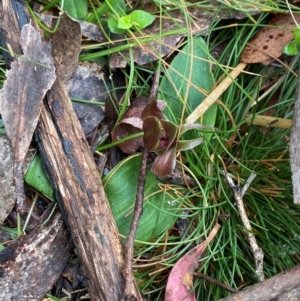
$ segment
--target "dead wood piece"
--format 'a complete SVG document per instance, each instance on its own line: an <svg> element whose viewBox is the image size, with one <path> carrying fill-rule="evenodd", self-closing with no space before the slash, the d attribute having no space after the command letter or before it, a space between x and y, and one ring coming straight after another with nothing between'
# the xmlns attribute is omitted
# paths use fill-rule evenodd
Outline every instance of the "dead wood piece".
<svg viewBox="0 0 300 301"><path fill-rule="evenodd" d="M300 281L300 265L298 265L277 275L264 281L247 288L242 291L238 293L225 298L220 299L219 301L269 301L280 295L289 291L299 285Z"/></svg>
<svg viewBox="0 0 300 301"><path fill-rule="evenodd" d="M296 97L292 126L290 141L290 160L292 175L293 189L294 199L294 203L300 205L300 75L300 68L298 74L298 79Z"/></svg>
<svg viewBox="0 0 300 301"><path fill-rule="evenodd" d="M62 217L60 213L56 213L52 219L44 226L39 227L29 234L20 237L8 246L5 250L0 253L0 300L8 300L15 301L24 300L37 301L42 299L51 288L59 276L71 254L71 249L73 245L71 242L66 229L63 223Z"/></svg>
<svg viewBox="0 0 300 301"><path fill-rule="evenodd" d="M13 207L15 203L15 191L13 183L13 154L12 154L9 141L6 135L0 135L0 225L2 224L9 214Z"/></svg>
<svg viewBox="0 0 300 301"><path fill-rule="evenodd" d="M23 57L19 57L11 64L11 68L7 73L7 79L4 84L3 89L0 90L0 107L1 113L5 127L14 155L14 182L16 189L16 196L18 209L22 209L25 196L24 191L23 168L24 159L29 147L40 113L43 98L52 85L55 79L55 70L53 60L51 56L51 46L41 40L40 33L33 28L30 24L25 24L22 29L20 36L20 43L23 53Z"/></svg>
<svg viewBox="0 0 300 301"><path fill-rule="evenodd" d="M124 266L123 249L119 240L118 231L101 182L95 163L81 127L72 106L71 102L63 85L57 80L48 94L48 100L49 110L43 107L38 128L39 143L46 160L51 178L63 204L70 230L83 265L83 271L86 276L91 300L101 300L118 301L122 299L124 288L124 281L123 272ZM139 296L136 285L132 295Z"/></svg>

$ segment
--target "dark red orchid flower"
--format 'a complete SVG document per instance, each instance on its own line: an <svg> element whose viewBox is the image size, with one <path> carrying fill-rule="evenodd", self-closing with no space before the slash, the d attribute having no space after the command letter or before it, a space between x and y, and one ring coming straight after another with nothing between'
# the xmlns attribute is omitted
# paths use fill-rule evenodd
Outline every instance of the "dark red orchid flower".
<svg viewBox="0 0 300 301"><path fill-rule="evenodd" d="M202 128L205 126L198 124L185 124L181 126L180 133L179 130L179 126L167 120L157 105L157 101L154 97L150 97L149 101L142 114L144 137L144 146L148 151L155 152L157 156L152 166L152 172L160 178L167 178L172 176L176 163L176 153L179 151L191 149L203 142L203 137L191 140L179 140L179 137L188 130Z"/></svg>

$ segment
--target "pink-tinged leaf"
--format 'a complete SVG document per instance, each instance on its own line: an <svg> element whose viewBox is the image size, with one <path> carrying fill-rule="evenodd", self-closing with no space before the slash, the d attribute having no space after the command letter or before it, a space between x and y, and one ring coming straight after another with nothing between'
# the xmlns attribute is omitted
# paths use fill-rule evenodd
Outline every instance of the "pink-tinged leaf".
<svg viewBox="0 0 300 301"><path fill-rule="evenodd" d="M202 138L201 136L200 138L189 140L184 141L180 140L177 143L177 148L176 146L177 151L182 151L191 149L201 144L204 140L203 136Z"/></svg>
<svg viewBox="0 0 300 301"><path fill-rule="evenodd" d="M111 133L111 137L113 142L119 140L128 136L142 131L143 122L142 119L142 113L148 101L147 97L138 97L134 99L117 126L113 129ZM143 137L138 137L119 144L118 146L124 153L131 154L135 152L140 147L144 146ZM108 113L107 111L109 117L113 117L115 110L114 105L110 104L108 106Z"/></svg>
<svg viewBox="0 0 300 301"><path fill-rule="evenodd" d="M162 179L171 177L175 168L176 162L176 150L177 149L173 148L168 151L163 153L163 154L157 156L152 166L151 170L153 174Z"/></svg>
<svg viewBox="0 0 300 301"><path fill-rule="evenodd" d="M153 151L157 149L159 147L162 136L162 131L163 129L160 121L157 117L151 116L145 118L143 124L144 138L144 142L145 146L148 151Z"/></svg>
<svg viewBox="0 0 300 301"><path fill-rule="evenodd" d="M164 301L196 301L194 293L192 290L193 286L193 274L194 270L198 265L199 260L201 256L205 250L209 242L211 242L217 233L221 226L218 224L216 224L207 238L207 240L191 250L178 261L174 266L169 276L166 288L165 297Z"/></svg>

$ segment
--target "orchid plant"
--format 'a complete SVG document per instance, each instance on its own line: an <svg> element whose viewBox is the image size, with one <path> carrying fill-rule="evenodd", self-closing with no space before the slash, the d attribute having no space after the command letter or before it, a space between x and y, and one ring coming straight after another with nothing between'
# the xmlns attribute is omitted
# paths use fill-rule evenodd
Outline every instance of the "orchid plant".
<svg viewBox="0 0 300 301"><path fill-rule="evenodd" d="M143 136L145 148L151 152L155 152L157 156L152 166L152 171L158 178L168 178L172 176L176 163L176 153L179 151L188 150L200 145L203 141L203 137L190 140L180 140L180 137L186 132L193 129L207 128L206 126L199 124L184 124L180 127L168 120L166 118L163 113L158 107L156 97L151 96L142 114L144 136Z"/></svg>

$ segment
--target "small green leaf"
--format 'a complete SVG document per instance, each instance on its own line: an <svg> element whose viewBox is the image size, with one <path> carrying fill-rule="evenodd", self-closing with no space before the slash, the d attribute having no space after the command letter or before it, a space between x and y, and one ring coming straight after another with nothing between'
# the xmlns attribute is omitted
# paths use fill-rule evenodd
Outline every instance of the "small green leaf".
<svg viewBox="0 0 300 301"><path fill-rule="evenodd" d="M294 31L294 39L296 42L296 43L300 44L300 28L296 28Z"/></svg>
<svg viewBox="0 0 300 301"><path fill-rule="evenodd" d="M180 200L172 189L167 185L165 186L148 168L146 179L144 205L143 210L143 214L139 222L136 239L143 241L149 241L156 238L169 228L174 222L176 218L176 213L180 205ZM103 185L119 230L122 235L128 235L135 203L138 177L141 161L141 154L135 154L122 161L103 179Z"/></svg>
<svg viewBox="0 0 300 301"><path fill-rule="evenodd" d="M119 29L123 29L126 30L131 28L133 24L129 15L121 17L118 21L118 27Z"/></svg>
<svg viewBox="0 0 300 301"><path fill-rule="evenodd" d="M295 55L297 55L299 50L298 47L298 43L297 45L296 41L293 41L284 46L283 51L284 54L292 56Z"/></svg>
<svg viewBox="0 0 300 301"><path fill-rule="evenodd" d="M49 179L48 178L43 167L40 155L38 154L37 153L32 161L26 173L25 177L25 181L26 183L34 188L41 193L52 199L54 198L54 192Z"/></svg>
<svg viewBox="0 0 300 301"><path fill-rule="evenodd" d="M126 4L124 0L118 0L114 3L113 8L113 13L114 13L120 16L124 16L126 13Z"/></svg>
<svg viewBox="0 0 300 301"><path fill-rule="evenodd" d="M135 29L141 30L145 28L154 22L155 18L153 15L145 11L141 10L136 10L129 14L131 21L134 26Z"/></svg>
<svg viewBox="0 0 300 301"><path fill-rule="evenodd" d="M118 26L118 22L113 18L109 18L107 23L109 28L111 32L117 34L121 34L125 33L125 30L124 29L120 29Z"/></svg>
<svg viewBox="0 0 300 301"><path fill-rule="evenodd" d="M67 12L70 16L76 19L80 19L81 20L85 19L85 18L87 14L87 4L86 0L63 0L65 1L61 1L61 5L63 4L62 10Z"/></svg>

